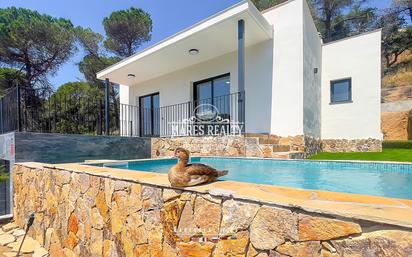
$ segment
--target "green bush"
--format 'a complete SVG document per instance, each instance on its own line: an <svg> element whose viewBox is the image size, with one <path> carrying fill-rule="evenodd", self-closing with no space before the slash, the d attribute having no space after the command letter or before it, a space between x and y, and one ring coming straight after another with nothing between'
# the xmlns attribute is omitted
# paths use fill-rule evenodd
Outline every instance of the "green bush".
<svg viewBox="0 0 412 257"><path fill-rule="evenodd" d="M408 141L384 141L383 144L383 148L386 149L390 148L405 149L412 149L412 140Z"/></svg>

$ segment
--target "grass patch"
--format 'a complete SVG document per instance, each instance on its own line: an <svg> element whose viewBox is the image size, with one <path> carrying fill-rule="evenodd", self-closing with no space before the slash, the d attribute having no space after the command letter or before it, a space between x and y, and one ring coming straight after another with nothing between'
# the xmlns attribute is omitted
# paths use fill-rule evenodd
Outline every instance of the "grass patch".
<svg viewBox="0 0 412 257"><path fill-rule="evenodd" d="M388 141L383 144L383 152L369 152L365 153L361 152L351 153L320 153L308 159L317 160L358 160L381 161L385 161L408 162L412 162L412 141Z"/></svg>

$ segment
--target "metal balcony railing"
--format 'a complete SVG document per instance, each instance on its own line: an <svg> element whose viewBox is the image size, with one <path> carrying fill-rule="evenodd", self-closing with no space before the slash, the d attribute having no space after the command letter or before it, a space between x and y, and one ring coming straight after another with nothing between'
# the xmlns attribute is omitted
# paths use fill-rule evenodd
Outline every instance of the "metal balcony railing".
<svg viewBox="0 0 412 257"><path fill-rule="evenodd" d="M8 90L0 99L0 134L14 131L29 132L75 134L102 135L106 129L104 92L99 90L88 92L80 92L64 93L56 91L18 87L14 87ZM234 122L245 124L245 96L244 91L212 98L153 108L142 108L138 106L121 104L118 95L109 96L109 135L153 137L182 136L186 135L184 127L175 125L187 122L193 127L200 122L192 120L195 115L195 110L205 111L203 106L213 106L221 119L231 121L224 128L230 129Z"/></svg>
<svg viewBox="0 0 412 257"><path fill-rule="evenodd" d="M245 120L245 97L244 92L239 92L226 95L211 98L160 107L152 108L140 108L136 106L120 104L120 135L127 136L156 137L181 136L187 135L181 125L186 123L191 125L195 125L199 122L192 119L195 115L195 110L201 108L206 105L214 107L217 111L220 118L230 121L226 126L230 126L230 123L244 124Z"/></svg>

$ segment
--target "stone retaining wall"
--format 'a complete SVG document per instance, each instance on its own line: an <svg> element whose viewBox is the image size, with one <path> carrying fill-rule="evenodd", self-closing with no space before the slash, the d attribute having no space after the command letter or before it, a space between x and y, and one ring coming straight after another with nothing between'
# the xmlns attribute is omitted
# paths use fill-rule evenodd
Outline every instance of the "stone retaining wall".
<svg viewBox="0 0 412 257"><path fill-rule="evenodd" d="M307 136L305 136L305 158L315 155L320 152L322 152L322 141L319 139L313 137Z"/></svg>
<svg viewBox="0 0 412 257"><path fill-rule="evenodd" d="M370 139L356 139L352 140L342 139L332 139L322 140L322 150L325 152L382 152L382 140L376 139L368 138Z"/></svg>
<svg viewBox="0 0 412 257"><path fill-rule="evenodd" d="M258 134L255 136L251 135L247 137L239 136L205 137L186 137L164 138L152 138L151 147L151 157L155 158L172 156L174 151L178 147L182 147L189 150L193 156L216 156L239 157L249 157L272 158L274 153L271 151L272 144L259 144ZM307 158L320 152L378 152L382 151L382 141L377 139L358 139L354 140L338 139L332 139L322 140L307 136L302 135L298 136L280 137L271 135L266 138L276 141L280 145L289 145L292 152L289 156L292 159L300 159Z"/></svg>
<svg viewBox="0 0 412 257"><path fill-rule="evenodd" d="M258 257L303 256L307 257L330 256L412 256L412 233L402 228L374 223L306 212L296 208L287 208L254 201L248 201L181 190L176 190L163 186L150 185L104 177L104 172L99 176L53 168L33 168L17 164L14 175L14 212L15 222L22 228L29 214L33 212L37 215L29 234L43 245L49 251L51 256L154 256L182 257L193 256L200 257L237 256ZM213 240L218 236L221 240Z"/></svg>
<svg viewBox="0 0 412 257"><path fill-rule="evenodd" d="M245 144L245 138L241 136L218 136L214 137L210 136L211 137L184 137L152 138L151 146L152 152L151 156L154 158L172 156L176 147L182 147L190 151L191 155L196 156L225 156L232 157L245 156L246 152Z"/></svg>
<svg viewBox="0 0 412 257"><path fill-rule="evenodd" d="M273 158L273 144L290 146L290 149L293 153L289 156L293 159L302 159L313 155L321 151L321 140L306 136L299 135L297 136L282 137L271 135L256 134L245 136L229 136L207 137L185 137L163 138L152 138L151 146L152 152L151 157L155 158L172 156L174 151L178 147L182 147L189 150L193 156L216 156L239 157L248 157ZM270 143L259 143L259 137L269 140Z"/></svg>

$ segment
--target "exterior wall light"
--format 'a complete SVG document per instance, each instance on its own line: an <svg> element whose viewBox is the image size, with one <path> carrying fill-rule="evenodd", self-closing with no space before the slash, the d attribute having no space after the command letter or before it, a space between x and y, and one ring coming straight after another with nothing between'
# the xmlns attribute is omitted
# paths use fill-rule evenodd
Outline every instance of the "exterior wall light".
<svg viewBox="0 0 412 257"><path fill-rule="evenodd" d="M196 55L200 52L199 51L198 49L193 49L195 48L191 49L188 51L190 55Z"/></svg>

